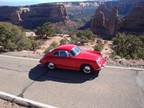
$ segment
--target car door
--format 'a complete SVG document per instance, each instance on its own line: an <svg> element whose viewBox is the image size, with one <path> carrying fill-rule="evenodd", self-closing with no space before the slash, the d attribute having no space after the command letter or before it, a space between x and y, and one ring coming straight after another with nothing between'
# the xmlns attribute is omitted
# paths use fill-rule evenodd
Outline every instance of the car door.
<svg viewBox="0 0 144 108"><path fill-rule="evenodd" d="M60 63L60 55L59 57L60 53L59 55L59 50L55 50L57 51L52 52L52 55L50 59L50 62L54 63L57 68L59 68L61 64Z"/></svg>
<svg viewBox="0 0 144 108"><path fill-rule="evenodd" d="M70 55L68 51L64 50L60 50L56 52L53 54L55 56L55 60L54 61L55 65L59 68L70 69L74 69L75 65L75 61L74 60Z"/></svg>
<svg viewBox="0 0 144 108"><path fill-rule="evenodd" d="M62 50L61 50L59 54L60 54L60 63L62 68L69 69L73 69L75 67L75 63L73 59L70 55L68 51Z"/></svg>

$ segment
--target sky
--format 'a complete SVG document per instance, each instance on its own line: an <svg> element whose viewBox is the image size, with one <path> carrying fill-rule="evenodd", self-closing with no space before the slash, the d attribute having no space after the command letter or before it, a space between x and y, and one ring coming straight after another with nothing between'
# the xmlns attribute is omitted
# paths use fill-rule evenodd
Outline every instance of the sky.
<svg viewBox="0 0 144 108"><path fill-rule="evenodd" d="M0 5L15 5L13 6L18 5L26 5L35 4L42 3L55 2L63 2L76 1L92 1L90 0L0 0ZM100 1L101 0L99 0L99 1Z"/></svg>

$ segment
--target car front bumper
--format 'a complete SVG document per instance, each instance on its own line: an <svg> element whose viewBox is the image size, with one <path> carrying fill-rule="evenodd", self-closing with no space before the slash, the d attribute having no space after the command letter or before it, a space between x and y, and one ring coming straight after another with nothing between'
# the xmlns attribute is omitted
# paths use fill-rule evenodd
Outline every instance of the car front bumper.
<svg viewBox="0 0 144 108"><path fill-rule="evenodd" d="M103 69L105 67L106 63L106 59L102 58L101 59L98 63L97 62L98 68L94 69L97 70L95 71Z"/></svg>

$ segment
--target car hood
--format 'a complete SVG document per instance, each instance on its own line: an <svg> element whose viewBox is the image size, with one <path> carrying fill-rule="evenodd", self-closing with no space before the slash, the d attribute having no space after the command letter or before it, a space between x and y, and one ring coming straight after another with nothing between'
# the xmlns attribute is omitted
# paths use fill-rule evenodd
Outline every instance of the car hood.
<svg viewBox="0 0 144 108"><path fill-rule="evenodd" d="M94 61L98 59L100 56L101 55L100 52L95 51L83 50L79 53L81 54L79 54L75 57L79 59L92 60L93 61L94 59Z"/></svg>

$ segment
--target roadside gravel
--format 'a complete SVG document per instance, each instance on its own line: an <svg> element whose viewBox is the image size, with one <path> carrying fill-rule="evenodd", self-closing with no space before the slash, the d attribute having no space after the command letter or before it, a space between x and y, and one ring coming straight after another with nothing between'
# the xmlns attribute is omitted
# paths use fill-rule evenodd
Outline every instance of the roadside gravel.
<svg viewBox="0 0 144 108"><path fill-rule="evenodd" d="M144 68L144 60L133 60L119 59L114 59L116 60L109 58L107 62L107 64L112 65L118 66L129 67L143 68Z"/></svg>

